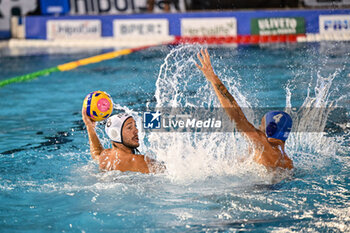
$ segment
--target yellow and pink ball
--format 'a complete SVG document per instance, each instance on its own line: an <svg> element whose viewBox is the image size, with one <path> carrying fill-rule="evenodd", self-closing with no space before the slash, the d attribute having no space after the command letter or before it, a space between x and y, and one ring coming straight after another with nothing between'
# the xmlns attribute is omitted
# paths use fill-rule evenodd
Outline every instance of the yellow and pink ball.
<svg viewBox="0 0 350 233"><path fill-rule="evenodd" d="M110 95L105 92L101 91L96 91L89 93L85 98L83 104L84 109L86 109L86 112L89 117L94 121L101 121L107 119L111 114L113 110L113 102L110 96Z"/></svg>

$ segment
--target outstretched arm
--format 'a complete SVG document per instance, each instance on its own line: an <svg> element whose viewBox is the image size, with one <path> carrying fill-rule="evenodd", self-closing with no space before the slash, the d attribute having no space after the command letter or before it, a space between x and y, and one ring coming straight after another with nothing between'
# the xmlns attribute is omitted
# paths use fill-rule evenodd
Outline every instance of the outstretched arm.
<svg viewBox="0 0 350 233"><path fill-rule="evenodd" d="M86 126L87 131L88 133L90 148L91 155L93 159L99 161L99 157L102 152L104 149L96 133L95 129L96 123L89 118L86 113L86 109L83 108L82 111L82 118Z"/></svg>
<svg viewBox="0 0 350 233"><path fill-rule="evenodd" d="M228 91L227 89L218 77L214 72L211 63L209 54L206 48L205 50L202 49L200 53L196 54L201 64L201 66L197 64L196 65L203 73L207 80L211 83L218 98L222 106L225 110L231 120L235 121L237 129L245 133L249 136L256 136L256 130L254 126L247 120L243 112L234 98Z"/></svg>

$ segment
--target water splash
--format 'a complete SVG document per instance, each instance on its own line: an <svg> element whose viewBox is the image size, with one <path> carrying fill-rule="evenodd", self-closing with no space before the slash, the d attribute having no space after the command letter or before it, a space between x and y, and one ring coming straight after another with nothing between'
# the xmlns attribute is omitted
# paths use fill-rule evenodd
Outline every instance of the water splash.
<svg viewBox="0 0 350 233"><path fill-rule="evenodd" d="M164 161L167 167L167 172L170 179L182 182L189 182L196 180L204 179L211 176L222 175L236 175L240 173L250 173L254 170L244 168L258 167L248 155L246 140L238 132L216 133L155 133L153 132L147 135L150 146L149 152L157 155L157 159ZM178 108L183 107L196 107L201 108L220 107L220 104L212 88L209 83L195 65L195 56L200 50L201 46L193 46L186 45L175 48L171 51L164 60L163 66L161 66L157 82L155 95L157 108L166 107ZM240 84L234 79L224 74L220 73L220 69L216 69L222 80L240 105L244 107L245 114L249 119L253 118L254 113L251 109L251 105L239 90ZM217 60L213 59L212 62L215 70ZM241 167L243 160L247 166ZM249 175L250 180L256 178Z"/></svg>
<svg viewBox="0 0 350 233"><path fill-rule="evenodd" d="M248 143L239 132L213 133L146 133L140 130L139 135L142 142L140 150L149 156L165 162L167 169L167 175L172 181L188 183L198 180L202 180L212 176L232 176L239 177L246 182L254 184L259 183L271 183L276 182L276 174L268 173L265 168L253 162L252 157L248 150ZM325 165L329 158L345 148L342 145L343 136L339 138L329 137L323 132L332 107L336 105L338 100L334 100L332 95L335 90L332 86L334 80L341 72L337 70L332 74L324 79L318 71L315 83L310 79L307 95L299 109L292 106L293 89L290 84L297 80L291 80L285 88L286 94L286 111L290 113L294 120L293 130L286 144L286 151L292 158L296 167L305 170L319 168ZM195 65L196 61L195 55L200 51L201 46L185 45L172 49L161 66L156 85L155 97L156 103L147 102L147 107L154 107L158 108L165 107L175 108L186 107L198 107L202 108L221 107L212 87ZM243 93L238 72L226 73L227 69L220 66L221 60L212 58L212 64L216 72L241 107L250 122L260 122L254 111L252 105L246 97L250 93ZM115 104L114 109L133 115L140 129L142 126L142 117L127 107ZM286 178L285 174L280 174L280 178ZM256 108L257 103L253 103Z"/></svg>
<svg viewBox="0 0 350 233"><path fill-rule="evenodd" d="M345 96L342 96L334 101L331 96L336 89L332 89L333 80L340 74L339 70L337 70L328 77L322 77L318 71L317 76L317 80L312 92L311 86L308 86L307 95L299 110L292 111L293 107L291 103L291 91L290 87L286 86L286 109L288 109L294 120L292 133L291 134L286 145L286 149L291 155L297 167L308 170L319 169L327 165L330 158L335 159L337 154L345 149L343 146L345 134L340 137L331 137L324 132L330 113L337 107L337 102Z"/></svg>

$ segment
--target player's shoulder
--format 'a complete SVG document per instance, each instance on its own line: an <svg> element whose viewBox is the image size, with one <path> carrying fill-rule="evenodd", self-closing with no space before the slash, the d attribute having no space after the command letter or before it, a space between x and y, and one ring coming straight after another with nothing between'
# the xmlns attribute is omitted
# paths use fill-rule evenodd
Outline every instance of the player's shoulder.
<svg viewBox="0 0 350 233"><path fill-rule="evenodd" d="M105 155L109 154L114 150L110 148L107 149L104 149L101 154L101 155Z"/></svg>
<svg viewBox="0 0 350 233"><path fill-rule="evenodd" d="M100 157L100 161L106 158L107 157L111 157L109 156L113 155L113 149L112 149L108 148L110 149L105 149L101 152Z"/></svg>
<svg viewBox="0 0 350 233"><path fill-rule="evenodd" d="M255 128L255 130L251 132L247 132L247 135L250 140L257 146L261 146L268 147L270 146L270 144L265 134L265 133L260 130Z"/></svg>
<svg viewBox="0 0 350 233"><path fill-rule="evenodd" d="M140 154L133 154L132 158L136 158L138 160L145 160L148 158L144 155Z"/></svg>

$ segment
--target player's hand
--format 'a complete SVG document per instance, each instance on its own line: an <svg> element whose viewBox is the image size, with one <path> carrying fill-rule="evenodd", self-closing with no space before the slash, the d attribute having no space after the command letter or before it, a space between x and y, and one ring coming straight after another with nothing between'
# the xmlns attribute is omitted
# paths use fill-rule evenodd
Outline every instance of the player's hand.
<svg viewBox="0 0 350 233"><path fill-rule="evenodd" d="M87 128L91 128L94 129L96 124L96 122L90 119L86 112L86 110L83 106L82 111L82 117L83 121L85 124Z"/></svg>
<svg viewBox="0 0 350 233"><path fill-rule="evenodd" d="M197 54L197 56L201 64L201 66L196 63L196 65L203 73L206 78L211 82L215 81L217 78L212 67L209 54L206 48L204 51L202 48L200 52L200 53Z"/></svg>

